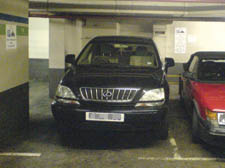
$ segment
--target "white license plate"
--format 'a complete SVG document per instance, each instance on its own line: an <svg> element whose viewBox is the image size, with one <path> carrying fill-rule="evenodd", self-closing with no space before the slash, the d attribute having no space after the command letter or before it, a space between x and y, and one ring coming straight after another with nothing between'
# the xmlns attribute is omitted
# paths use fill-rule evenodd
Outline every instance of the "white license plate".
<svg viewBox="0 0 225 168"><path fill-rule="evenodd" d="M98 121L113 122L124 122L124 114L112 113L104 113L90 112L86 112L86 120L89 121Z"/></svg>

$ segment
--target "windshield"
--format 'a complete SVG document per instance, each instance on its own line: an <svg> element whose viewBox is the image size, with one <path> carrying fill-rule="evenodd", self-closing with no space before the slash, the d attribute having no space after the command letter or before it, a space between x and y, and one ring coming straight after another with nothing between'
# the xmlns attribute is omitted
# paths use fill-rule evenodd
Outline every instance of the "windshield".
<svg viewBox="0 0 225 168"><path fill-rule="evenodd" d="M199 67L199 79L205 81L216 81L225 82L225 58L221 59L205 59L201 60Z"/></svg>
<svg viewBox="0 0 225 168"><path fill-rule="evenodd" d="M104 66L108 66L135 67L143 67L158 68L158 64L157 55L155 48L153 44L147 44L125 43L118 43L111 42L107 43L103 43L97 42L99 43L90 43L85 49L82 53L79 59L77 64L80 65L89 65Z"/></svg>

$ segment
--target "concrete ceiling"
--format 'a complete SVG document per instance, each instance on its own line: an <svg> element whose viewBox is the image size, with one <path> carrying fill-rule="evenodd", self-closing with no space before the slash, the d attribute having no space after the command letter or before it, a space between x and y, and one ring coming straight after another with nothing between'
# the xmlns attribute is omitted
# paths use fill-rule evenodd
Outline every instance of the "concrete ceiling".
<svg viewBox="0 0 225 168"><path fill-rule="evenodd" d="M110 17L129 17L150 18L161 19L184 20L190 20L221 21L225 21L225 0L205 0L203 4L203 0L166 0L160 0L156 1L148 0L88 0L30 0L30 7L29 11L31 16L59 17Z"/></svg>

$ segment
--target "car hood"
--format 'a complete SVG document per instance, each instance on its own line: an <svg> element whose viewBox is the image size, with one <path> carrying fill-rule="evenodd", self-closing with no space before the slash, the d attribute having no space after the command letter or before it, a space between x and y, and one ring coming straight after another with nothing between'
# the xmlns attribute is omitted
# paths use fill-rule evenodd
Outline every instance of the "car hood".
<svg viewBox="0 0 225 168"><path fill-rule="evenodd" d="M135 71L116 71L110 70L110 71L102 69L100 70L83 70L85 69L79 70L79 69L75 71L77 72L72 72L72 71L66 74L62 81L64 85L71 87L69 88L74 88L74 89L82 87L92 87L113 88L155 88L160 87L163 77L163 71L161 70L156 70L151 72L147 71L133 70Z"/></svg>
<svg viewBox="0 0 225 168"><path fill-rule="evenodd" d="M202 83L198 83L198 87L196 87L200 90L200 94L202 99L204 103L207 107L208 108L213 111L218 111L225 112L225 84L212 84Z"/></svg>

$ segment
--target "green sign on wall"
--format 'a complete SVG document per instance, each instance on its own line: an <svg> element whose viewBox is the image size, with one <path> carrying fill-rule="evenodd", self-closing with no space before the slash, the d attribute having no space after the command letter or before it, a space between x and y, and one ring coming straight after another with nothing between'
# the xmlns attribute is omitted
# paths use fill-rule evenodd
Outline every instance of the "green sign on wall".
<svg viewBox="0 0 225 168"><path fill-rule="evenodd" d="M2 24L0 24L0 35L5 35L6 33L6 25Z"/></svg>
<svg viewBox="0 0 225 168"><path fill-rule="evenodd" d="M17 26L16 30L17 32L17 36L28 36L28 27L22 26ZM6 25L4 24L0 24L0 35L5 35L6 33Z"/></svg>
<svg viewBox="0 0 225 168"><path fill-rule="evenodd" d="M23 26L17 26L17 35L20 36L27 36L28 34L28 28Z"/></svg>

